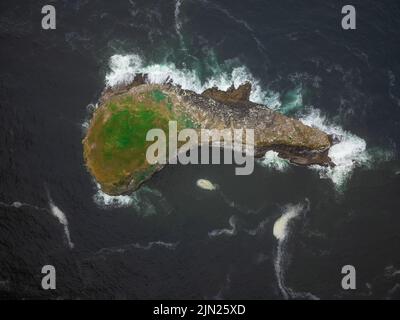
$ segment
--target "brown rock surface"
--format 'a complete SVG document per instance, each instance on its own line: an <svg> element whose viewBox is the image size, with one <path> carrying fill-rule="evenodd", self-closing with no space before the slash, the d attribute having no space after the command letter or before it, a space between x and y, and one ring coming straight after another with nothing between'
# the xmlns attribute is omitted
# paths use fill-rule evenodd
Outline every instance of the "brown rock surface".
<svg viewBox="0 0 400 320"><path fill-rule="evenodd" d="M121 126L134 130L127 136L119 136L119 127L112 127L114 131L104 130L104 126L110 126L109 121L124 121L125 117L130 121L137 121L139 115L144 112L152 112L157 115L154 121L163 117L163 121L176 120L182 124L198 130L203 129L254 129L254 148L256 157L262 157L267 151L272 150L278 152L279 156L299 165L334 165L328 155L328 151L332 144L332 138L318 129L310 127L295 119L290 118L272 110L265 106L249 101L251 86L248 82L236 89L232 86L226 92L213 88L209 89L200 94L184 89L169 82L161 85L147 83L147 75L138 75L132 83L115 88L105 90L99 102L99 106L94 115L83 143L85 161L89 170L100 184L105 192L114 195L130 192L135 190L156 172L161 170L163 166L149 166L143 161L135 165L132 160L144 158L145 149L121 149L119 144L129 141L133 146L143 144L145 133L140 136L139 140L131 141L131 135L136 136L135 127L130 127L121 122ZM118 134L109 139L108 132ZM133 159L126 156L134 153ZM143 125L138 122L139 128Z"/></svg>

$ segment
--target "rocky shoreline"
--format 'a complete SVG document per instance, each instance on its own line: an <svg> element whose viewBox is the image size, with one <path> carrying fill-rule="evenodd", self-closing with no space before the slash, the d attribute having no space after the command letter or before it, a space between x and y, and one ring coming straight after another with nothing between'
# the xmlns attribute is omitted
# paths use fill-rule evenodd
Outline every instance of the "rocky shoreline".
<svg viewBox="0 0 400 320"><path fill-rule="evenodd" d="M267 151L274 150L279 156L299 165L311 165L334 166L328 155L329 149L333 143L333 138L320 130L305 125L298 120L290 118L272 110L265 106L250 101L251 83L245 83L237 88L231 87L226 91L210 88L199 94L189 90L185 90L169 81L162 84L149 84L146 75L138 74L130 84L104 90L99 101L99 106L94 114L83 142L85 162L89 170L106 193L116 195L134 191L157 171L161 170L162 166L151 167L138 160L138 150L133 150L137 141L130 141L130 137L126 137L133 145L126 149L120 149L118 142L121 127L126 127L124 122L119 123L115 128L110 126L109 122L119 115L128 111L137 117L138 107L142 108L141 112L153 112L157 119L173 120L178 118L184 128L184 123L190 123L190 127L197 129L232 129L248 128L254 130L254 145L255 157L263 157ZM132 134L136 135L135 126L139 127L143 124L136 124L132 126ZM134 151L135 163L129 160L129 156ZM114 140L106 138L110 131ZM113 168L115 163L119 163L119 168ZM159 120L154 120L156 125L160 125ZM159 97L154 98L155 92Z"/></svg>

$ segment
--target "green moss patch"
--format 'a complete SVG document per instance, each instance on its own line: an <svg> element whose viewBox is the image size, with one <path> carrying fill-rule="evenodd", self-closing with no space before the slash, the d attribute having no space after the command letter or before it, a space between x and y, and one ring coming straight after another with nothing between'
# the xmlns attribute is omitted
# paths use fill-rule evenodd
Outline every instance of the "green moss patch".
<svg viewBox="0 0 400 320"><path fill-rule="evenodd" d="M106 192L114 193L122 185L127 184L133 179L135 184L139 184L150 177L158 168L148 163L146 159L146 150L153 142L146 141L146 136L150 129L161 128L167 135L169 119L178 121L178 129L197 127L191 119L181 114L175 114L172 99L166 94L160 90L152 90L133 96L129 93L112 97L96 112L84 143L84 149L86 161L91 171Z"/></svg>

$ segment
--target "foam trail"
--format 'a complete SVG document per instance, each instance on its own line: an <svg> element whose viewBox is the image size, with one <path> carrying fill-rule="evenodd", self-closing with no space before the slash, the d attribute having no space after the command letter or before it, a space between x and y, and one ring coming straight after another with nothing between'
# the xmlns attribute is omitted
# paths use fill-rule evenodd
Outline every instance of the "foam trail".
<svg viewBox="0 0 400 320"><path fill-rule="evenodd" d="M63 212L55 205L51 199L50 199L49 203L50 211L54 217L56 217L60 223L61 224L63 225L66 238L69 248L72 249L74 248L74 244L71 240L70 234L68 226L69 225L68 222L67 218L64 212Z"/></svg>
<svg viewBox="0 0 400 320"><path fill-rule="evenodd" d="M231 284L231 276L230 272L226 275L225 280L217 294L211 299L218 300L224 300L224 293L225 293L230 290ZM207 301L207 299L209 298L205 297Z"/></svg>
<svg viewBox="0 0 400 320"><path fill-rule="evenodd" d="M103 209L122 208L126 208L131 207L135 209L137 213L139 213L143 216L148 216L161 213L168 214L173 210L172 206L168 202L163 196L162 193L157 190L143 186L140 189L129 195L115 196L111 196L101 191L100 185L96 183L97 187L97 192L93 195L93 199L96 204Z"/></svg>
<svg viewBox="0 0 400 320"><path fill-rule="evenodd" d="M234 16L226 9L213 2L206 0L200 0L209 7L213 7L215 9L219 11L232 20L236 23L244 27L251 35L253 39L256 43L258 50L262 53L267 57L266 52L267 52L265 47L262 43L257 37L255 32L247 22Z"/></svg>
<svg viewBox="0 0 400 320"><path fill-rule="evenodd" d="M224 194L219 188L218 191L218 192L221 197L226 204L227 205L230 207L235 209L245 214L257 214L261 212L265 207L265 205L264 205L259 208L255 210L256 209L247 208L237 203Z"/></svg>
<svg viewBox="0 0 400 320"><path fill-rule="evenodd" d="M185 48L183 35L182 34L182 22L180 18L180 11L182 4L183 0L176 0L175 7L174 15L175 19L175 29L180 41L181 45L181 46L183 49Z"/></svg>
<svg viewBox="0 0 400 320"><path fill-rule="evenodd" d="M358 166L363 165L367 165L371 159L366 148L366 141L355 135L344 130L340 127L332 124L323 116L319 110L310 108L307 114L303 116L300 120L307 125L315 127L329 134L339 137L340 141L329 149L329 156L336 165L334 168L329 167L313 166L311 167L318 171L321 178L330 178L338 191L342 191L346 183L350 177L354 169Z"/></svg>
<svg viewBox="0 0 400 320"><path fill-rule="evenodd" d="M300 204L294 205L289 204L285 208L283 213L279 219L275 223L273 229L273 235L277 238L278 242L277 250L275 259L274 264L276 276L279 288L285 300L292 299L307 299L318 300L319 298L310 293L304 292L297 292L290 288L285 285L285 275L289 262L288 256L286 252L287 242L289 236L290 228L291 221L299 216L305 209L304 204ZM309 203L307 199L307 209L309 205Z"/></svg>
<svg viewBox="0 0 400 320"><path fill-rule="evenodd" d="M250 100L254 102L267 105L272 108L277 108L280 106L279 93L267 91L263 89L259 80L255 78L247 68L243 66L234 68L229 72L222 72L220 69L215 71L214 75L202 82L199 78L195 70L182 69L178 69L174 63L157 64L157 63L146 65L143 59L138 54L120 55L112 55L109 64L110 71L106 76L105 82L108 87L113 87L122 84L126 84L132 81L136 73L144 73L148 75L149 82L161 84L170 78L174 84L179 85L184 89L193 91L200 94L207 89L215 86L222 90L227 90L233 83L236 87L246 82L252 83L252 88Z"/></svg>
<svg viewBox="0 0 400 320"><path fill-rule="evenodd" d="M400 275L400 269L397 269L392 265L385 267L384 271L384 275L386 278L390 278L395 277L399 275Z"/></svg>
<svg viewBox="0 0 400 320"><path fill-rule="evenodd" d="M289 223L300 214L304 207L300 204L295 205L287 205L281 217L277 219L274 225L273 230L273 235L278 239L278 243L276 255L274 263L275 270L278 286L285 300L291 298L290 291L292 291L285 286L285 271L287 262L285 258L285 239L287 238L289 230Z"/></svg>
<svg viewBox="0 0 400 320"><path fill-rule="evenodd" d="M285 210L281 217L277 220L276 221L273 227L273 234L280 242L284 240L287 237L288 233L289 222L294 218L298 216L303 209L303 206L300 204L293 206L292 205L288 205Z"/></svg>
<svg viewBox="0 0 400 320"><path fill-rule="evenodd" d="M112 87L121 84L126 84L131 82L134 78L136 73L140 72L140 70L143 66L143 62L139 55L113 55L110 59L109 65L111 72L106 75L106 86Z"/></svg>
<svg viewBox="0 0 400 320"><path fill-rule="evenodd" d="M13 208L20 209L25 207L27 208L31 208L38 211L44 211L48 212L49 211L45 208L42 208L35 205L30 204L21 202L19 201L14 201L14 202L10 204L8 203L0 202L0 206L7 208Z"/></svg>
<svg viewBox="0 0 400 320"><path fill-rule="evenodd" d="M199 94L211 87L216 87L221 90L226 90L233 84L237 87L241 84L249 81L252 85L250 101L266 105L273 109L283 108L279 93L269 91L264 89L259 80L244 66L234 67L216 67L214 74L202 82L195 70L183 69L178 69L175 64L171 63L157 64L159 63L147 64L137 53L129 55L113 55L110 59L110 71L106 76L106 85L111 87L132 81L136 73L144 73L148 75L149 82L161 84L168 80L172 80L174 84L179 85L184 89L191 90ZM299 119L307 125L316 127L328 133L341 137L341 141L330 149L329 154L336 166L335 168L316 166L311 167L318 171L321 178L328 178L333 182L337 191L342 191L353 171L357 166L367 164L370 156L366 150L366 142L361 138L344 130L340 127L329 122L318 109L309 108L306 113ZM263 165L283 172L287 167L284 161L274 153L267 153ZM300 95L297 89L296 94Z"/></svg>
<svg viewBox="0 0 400 320"><path fill-rule="evenodd" d="M237 220L235 216L231 216L229 219L229 224L231 228L217 229L209 232L208 235L211 238L218 237L223 235L227 236L231 236L236 235L237 231L237 225L236 227Z"/></svg>
<svg viewBox="0 0 400 320"><path fill-rule="evenodd" d="M102 191L99 184L97 184L97 192L93 197L94 202L98 205L102 207L122 208L131 206L133 203L134 199L130 196L111 196L107 194Z"/></svg>
<svg viewBox="0 0 400 320"><path fill-rule="evenodd" d="M38 207L38 206L18 201L14 201L14 202L10 204L2 202L0 202L0 206L8 208L12 208L21 209L26 207L27 208L31 208L38 211L44 211L50 213L57 218L59 222L63 225L66 238L68 245L70 249L73 249L74 245L71 240L70 235L70 233L68 227L68 223L67 219L65 215L59 208L55 206L49 196L49 206L50 210L46 208Z"/></svg>
<svg viewBox="0 0 400 320"><path fill-rule="evenodd" d="M391 300L393 299L397 299L392 297L394 296L394 297L400 293L400 284L396 283L388 292L386 298L387 299Z"/></svg>
<svg viewBox="0 0 400 320"><path fill-rule="evenodd" d="M170 242L166 242L158 240L159 241L152 241L145 244L137 243L132 243L121 247L103 248L98 251L94 254L95 258L97 256L105 257L104 256L117 253L122 254L129 250L133 249L146 250L150 250L154 248L155 247L159 247L164 248L168 250L175 250L176 248L179 244L179 242L172 243Z"/></svg>

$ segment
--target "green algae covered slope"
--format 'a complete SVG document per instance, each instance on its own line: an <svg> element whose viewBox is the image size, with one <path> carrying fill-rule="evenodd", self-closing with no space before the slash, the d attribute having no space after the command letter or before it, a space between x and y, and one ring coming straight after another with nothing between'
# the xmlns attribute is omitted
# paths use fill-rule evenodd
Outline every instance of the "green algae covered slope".
<svg viewBox="0 0 400 320"><path fill-rule="evenodd" d="M211 130L218 129L252 129L254 133L254 143L250 142L254 147L256 156L263 156L268 149L278 152L280 156L300 165L332 165L328 152L331 145L331 138L325 133L317 129L305 125L296 119L292 119L273 111L265 106L256 104L249 101L251 86L246 84L236 89L233 87L225 91L210 89L201 94L169 84L158 85L145 83L139 80L125 87L108 89L104 92L100 100L100 105L93 116L86 136L83 142L85 162L90 172L100 185L103 191L111 195L118 195L133 191L165 165L158 163L151 166L146 159L146 151L153 141L146 141L146 136L150 129L161 129L167 136L169 131L169 121L176 121L178 132L185 128L190 128ZM184 142L178 142L178 148Z"/></svg>
<svg viewBox="0 0 400 320"><path fill-rule="evenodd" d="M87 134L83 142L84 148L84 157L88 168L106 193L114 195L123 193L136 188L163 166L159 165L150 165L146 159L146 150L153 142L146 141L146 135L150 129L158 128L168 132L168 122L175 119L178 123L178 127L187 127L189 121L193 126L193 122L182 114L178 113L170 96L157 86L150 86L145 90L138 92L127 92L113 96L105 100L95 113L92 120Z"/></svg>

